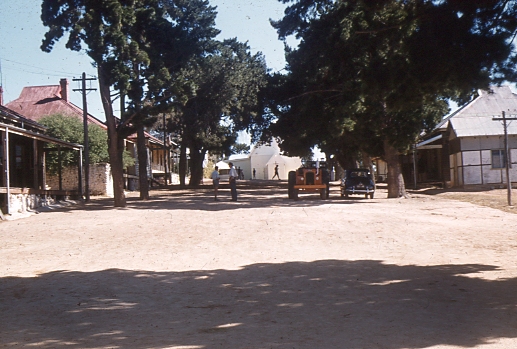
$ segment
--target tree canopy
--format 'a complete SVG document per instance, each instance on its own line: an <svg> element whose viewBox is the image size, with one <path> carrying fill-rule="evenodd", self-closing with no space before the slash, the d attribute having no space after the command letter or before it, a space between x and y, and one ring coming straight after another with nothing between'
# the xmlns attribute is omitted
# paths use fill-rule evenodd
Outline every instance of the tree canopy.
<svg viewBox="0 0 517 349"><path fill-rule="evenodd" d="M167 86L173 73L194 55L201 54L205 49L205 42L219 33L214 27L215 10L204 0L43 0L42 5L42 22L48 29L41 47L43 51L50 52L57 41L68 32L67 48L77 51L84 50L91 58L98 71L99 89L105 113L108 130L109 153L114 185L115 206L125 206L122 157L124 149L124 138L135 131L139 131L139 148L146 142L142 139L143 128L147 123L146 118L162 105L152 100L159 97L164 101L168 96L163 96L164 91L169 92ZM126 95L128 99L129 113L122 113L120 121L114 116L113 101L120 97L122 110L126 109Z"/></svg>
<svg viewBox="0 0 517 349"><path fill-rule="evenodd" d="M231 148L237 137L237 132L243 130L251 130L259 124L262 117L260 98L260 93L266 84L267 69L263 56L259 54L252 55L247 44L238 42L235 38L221 42L212 41L212 50L205 55L194 57L185 68L181 69L174 77L174 88L180 91L169 125L169 130L180 135L182 156L180 158L185 159L185 150L189 148L191 161L191 185L196 185L202 178L202 165L206 153L210 152L229 155ZM180 166L184 172L185 168Z"/></svg>
<svg viewBox="0 0 517 349"><path fill-rule="evenodd" d="M42 117L38 122L47 127L46 133L50 136L72 143L79 144L83 144L84 138L84 130L82 121L77 118L59 114ZM104 129L91 123L88 127L88 133L90 157L90 164L105 162L109 160L107 149L107 135ZM61 154L61 166L75 165L79 161L77 152L63 150ZM54 151L46 157L46 166L49 171L56 174L60 165L58 156Z"/></svg>
<svg viewBox="0 0 517 349"><path fill-rule="evenodd" d="M515 14L517 7L514 1L398 0L321 0L280 0L292 4L287 8L283 19L272 23L281 39L294 34L300 41L299 46L286 52L288 75L272 77L273 98L269 100L270 109L278 116L278 121L271 126L270 132L282 139L281 147L292 153L306 153L311 146L317 145L328 154L333 154L345 164L350 160L350 155L360 152L382 157L387 161L390 175L388 179L389 198L405 195L398 154L407 150L423 130L432 128L448 111L447 101L451 99L463 104L478 89L514 76L515 55L512 42L516 27Z"/></svg>

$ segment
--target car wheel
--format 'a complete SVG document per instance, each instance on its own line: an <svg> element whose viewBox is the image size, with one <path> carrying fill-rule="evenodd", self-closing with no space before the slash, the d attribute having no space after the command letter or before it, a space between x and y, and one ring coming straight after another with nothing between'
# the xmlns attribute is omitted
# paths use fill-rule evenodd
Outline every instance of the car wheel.
<svg viewBox="0 0 517 349"><path fill-rule="evenodd" d="M328 197L327 193L327 189L325 188L326 189L321 189L320 193L320 197L322 200L326 200Z"/></svg>
<svg viewBox="0 0 517 349"><path fill-rule="evenodd" d="M374 193L370 193L370 199L373 199L374 197Z"/></svg>

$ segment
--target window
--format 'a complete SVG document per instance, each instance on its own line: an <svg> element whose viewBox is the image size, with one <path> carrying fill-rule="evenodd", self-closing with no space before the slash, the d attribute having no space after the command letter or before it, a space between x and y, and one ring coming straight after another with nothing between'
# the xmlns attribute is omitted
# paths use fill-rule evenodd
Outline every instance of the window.
<svg viewBox="0 0 517 349"><path fill-rule="evenodd" d="M496 169L505 168L506 166L506 160L505 151L503 150L492 150L492 168Z"/></svg>

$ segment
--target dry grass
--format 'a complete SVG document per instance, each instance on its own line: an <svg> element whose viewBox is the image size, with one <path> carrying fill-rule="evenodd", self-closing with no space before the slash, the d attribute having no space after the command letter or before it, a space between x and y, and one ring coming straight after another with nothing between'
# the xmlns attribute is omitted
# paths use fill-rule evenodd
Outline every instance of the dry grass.
<svg viewBox="0 0 517 349"><path fill-rule="evenodd" d="M443 198L472 203L478 205L492 208L511 213L517 213L517 207L508 205L508 192L506 188L497 188L489 186L478 186L476 187L469 187L458 189L444 189L432 187L415 190L408 190L412 194L436 195ZM511 191L511 201L515 206L517 203L517 191L513 188Z"/></svg>

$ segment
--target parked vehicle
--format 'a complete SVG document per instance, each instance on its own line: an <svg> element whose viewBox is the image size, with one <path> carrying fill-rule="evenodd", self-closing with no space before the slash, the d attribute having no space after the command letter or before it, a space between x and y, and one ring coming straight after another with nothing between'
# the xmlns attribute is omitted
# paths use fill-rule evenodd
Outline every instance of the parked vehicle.
<svg viewBox="0 0 517 349"><path fill-rule="evenodd" d="M220 178L220 182L229 182L229 173L230 169L221 169L219 170Z"/></svg>
<svg viewBox="0 0 517 349"><path fill-rule="evenodd" d="M347 198L351 195L363 195L367 198L373 199L375 190L375 183L369 169L357 168L359 169L349 169L345 171L345 177L341 181L341 196Z"/></svg>
<svg viewBox="0 0 517 349"><path fill-rule="evenodd" d="M295 171L290 171L288 175L288 195L289 199L297 199L298 197L299 191L312 192L319 192L322 200L329 198L329 188L330 176L324 162L314 161L306 161L300 168Z"/></svg>

